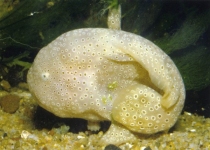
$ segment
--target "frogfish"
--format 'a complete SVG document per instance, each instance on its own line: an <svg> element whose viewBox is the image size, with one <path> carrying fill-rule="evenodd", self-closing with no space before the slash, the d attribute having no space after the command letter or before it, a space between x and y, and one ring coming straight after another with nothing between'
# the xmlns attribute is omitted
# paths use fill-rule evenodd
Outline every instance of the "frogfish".
<svg viewBox="0 0 210 150"><path fill-rule="evenodd" d="M30 91L40 106L52 113L60 117L67 118L80 118L88 120L91 127L91 123L103 121L111 121L111 125L106 133L100 138L99 143L104 144L108 144L112 143L117 145L131 141L136 138L136 134L152 134L170 129L176 122L183 108L185 97L185 90L182 78L176 66L170 57L162 50L152 42L138 35L120 30L120 9L109 12L108 22L109 28L85 28L72 30L61 35L49 44L40 50L28 72L27 79Z"/></svg>

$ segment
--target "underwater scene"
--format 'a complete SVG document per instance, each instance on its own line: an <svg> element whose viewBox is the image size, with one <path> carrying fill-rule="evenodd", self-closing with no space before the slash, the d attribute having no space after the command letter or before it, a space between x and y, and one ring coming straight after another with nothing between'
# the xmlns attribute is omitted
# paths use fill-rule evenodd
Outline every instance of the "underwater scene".
<svg viewBox="0 0 210 150"><path fill-rule="evenodd" d="M210 150L210 1L204 0L150 0L7 0L0 0L0 150L25 150L29 149L38 150L186 150Z"/></svg>

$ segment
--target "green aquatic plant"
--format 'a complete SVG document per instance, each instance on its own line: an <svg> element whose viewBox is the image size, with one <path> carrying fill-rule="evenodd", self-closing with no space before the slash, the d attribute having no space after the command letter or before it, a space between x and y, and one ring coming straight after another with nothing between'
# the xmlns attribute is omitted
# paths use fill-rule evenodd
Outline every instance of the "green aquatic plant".
<svg viewBox="0 0 210 150"><path fill-rule="evenodd" d="M18 65L19 66L23 67L22 71L23 71L30 68L31 64L31 63L23 61L21 59L28 56L30 54L29 52L25 52L21 54L14 57L7 58L3 58L2 60L2 64L3 62L6 66L11 67Z"/></svg>
<svg viewBox="0 0 210 150"><path fill-rule="evenodd" d="M103 15L109 10L112 9L117 9L118 7L118 3L119 5L118 0L101 0L100 3L101 3L105 6L103 7L105 8L101 9L100 14Z"/></svg>
<svg viewBox="0 0 210 150"><path fill-rule="evenodd" d="M18 70L19 77L23 79L24 71L30 68L31 65L32 64L26 61L20 60L29 56L30 52L28 52L26 51L21 54L15 56L7 57L3 57L1 54L0 61L1 65L0 66L1 70L0 68L0 75L2 79L4 75L5 77L11 68L15 69L13 68L17 66L18 66L22 68L21 70Z"/></svg>
<svg viewBox="0 0 210 150"><path fill-rule="evenodd" d="M21 2L18 0L1 0L0 3L0 20L2 18L9 13L15 9L15 7Z"/></svg>
<svg viewBox="0 0 210 150"><path fill-rule="evenodd" d="M159 39L155 40L155 43L161 47L167 54L169 54L178 50L183 49L195 43L199 40L200 36L204 34L204 33L208 28L210 24L210 15L210 10L198 15L195 15L196 12L189 14L183 23L172 35L166 34L167 35Z"/></svg>
<svg viewBox="0 0 210 150"><path fill-rule="evenodd" d="M187 90L200 90L210 84L210 60L210 52L208 48L203 46L198 46L200 47L195 47L192 49L189 48L185 53L174 58L174 61L177 66L178 66L183 78L184 82L185 82L185 86Z"/></svg>

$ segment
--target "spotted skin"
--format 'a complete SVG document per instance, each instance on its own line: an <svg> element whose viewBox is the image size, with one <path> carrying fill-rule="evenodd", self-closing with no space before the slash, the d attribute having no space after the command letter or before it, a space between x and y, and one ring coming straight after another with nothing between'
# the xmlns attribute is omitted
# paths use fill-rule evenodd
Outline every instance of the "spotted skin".
<svg viewBox="0 0 210 150"><path fill-rule="evenodd" d="M119 124L125 131L125 128L138 133L150 134L169 129L176 121L183 107L185 96L185 91L183 82L179 72L172 60L158 47L148 40L140 36L123 31L110 29L96 28L86 28L70 31L63 34L41 50L36 57L33 64L28 73L27 79L30 91L34 96L40 106L60 117L71 118L82 118L91 121L99 121L108 120L112 121L114 131L114 125ZM105 143L119 143L123 141L105 141ZM105 137L111 137L108 131Z"/></svg>

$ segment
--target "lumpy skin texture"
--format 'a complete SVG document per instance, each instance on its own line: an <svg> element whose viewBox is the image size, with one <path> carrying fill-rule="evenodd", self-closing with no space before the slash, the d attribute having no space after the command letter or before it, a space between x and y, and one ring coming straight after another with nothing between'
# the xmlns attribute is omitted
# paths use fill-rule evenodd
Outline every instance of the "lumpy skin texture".
<svg viewBox="0 0 210 150"><path fill-rule="evenodd" d="M147 39L137 35L123 31L110 29L94 28L86 28L71 31L64 33L45 47L41 49L28 73L27 79L30 91L36 99L39 105L58 116L68 118L82 118L91 121L96 121L111 120L112 124L109 130L102 139L106 143L118 144L129 140L130 131L145 134L150 134L165 130L167 130L174 125L183 107L185 96L185 91L183 82L179 72L172 60L158 47ZM121 131L120 138L118 133L113 133ZM122 140L116 140L117 138Z"/></svg>

